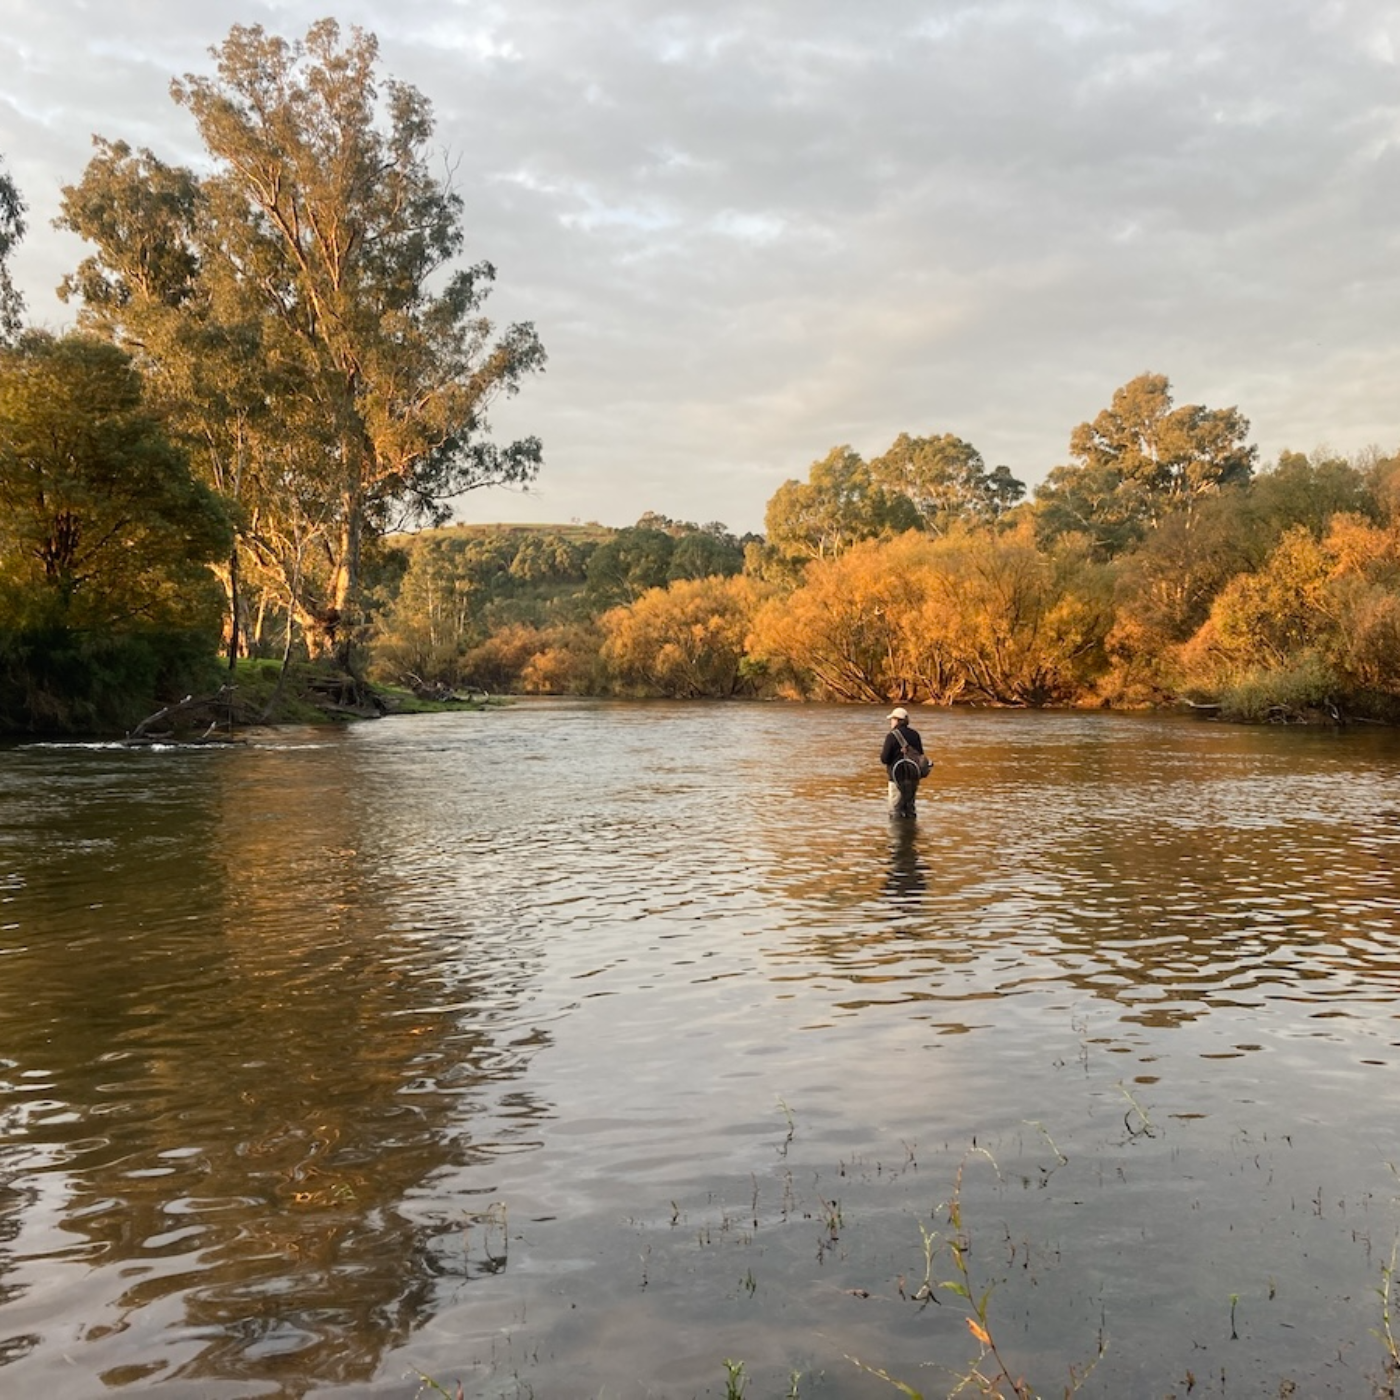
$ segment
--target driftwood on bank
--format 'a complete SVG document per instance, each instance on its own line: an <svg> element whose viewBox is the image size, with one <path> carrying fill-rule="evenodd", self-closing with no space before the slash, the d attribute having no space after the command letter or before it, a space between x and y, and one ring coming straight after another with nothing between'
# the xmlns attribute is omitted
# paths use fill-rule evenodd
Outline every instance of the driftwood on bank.
<svg viewBox="0 0 1400 1400"><path fill-rule="evenodd" d="M254 688L242 688L230 682L211 695L189 695L154 712L129 731L123 741L127 746L236 744L247 742L233 734L233 729L278 723L280 710L288 690L295 685L295 699L302 718L309 709L329 719L341 721L376 718L397 712L395 701L352 672L311 671L306 667L295 674L284 666L270 698L263 700ZM475 687L454 688L441 683L429 684L413 676L413 691L419 699L449 704L476 705L490 698L486 691Z"/></svg>
<svg viewBox="0 0 1400 1400"><path fill-rule="evenodd" d="M1183 702L1190 712L1202 718L1218 718L1222 711L1223 706L1219 702L1204 703L1185 698Z"/></svg>
<svg viewBox="0 0 1400 1400"><path fill-rule="evenodd" d="M390 711L383 697L352 673L312 676L307 683L307 689L317 708L327 713L353 718L370 718L383 716Z"/></svg>
<svg viewBox="0 0 1400 1400"><path fill-rule="evenodd" d="M188 694L180 701L165 707L144 719L127 733L123 742L130 747L156 744L207 745L234 744L245 742L229 734L214 733L220 722L231 723L234 687L226 685L213 695L197 697ZM197 715L208 723L201 734L180 734L181 722ZM168 724L169 728L156 728Z"/></svg>
<svg viewBox="0 0 1400 1400"><path fill-rule="evenodd" d="M1330 724L1341 729L1353 722L1367 722L1348 715L1331 699L1325 699L1316 705L1300 707L1280 703L1269 706L1257 719L1261 722L1270 724L1303 725ZM1183 702L1191 713L1201 718L1212 719L1224 718L1227 714L1226 707L1220 702L1203 703L1184 698Z"/></svg>
<svg viewBox="0 0 1400 1400"><path fill-rule="evenodd" d="M405 672L404 676L417 699L438 703L469 704L484 702L490 699L490 692L483 688L469 685L461 688L450 686L442 681L428 682L413 672Z"/></svg>

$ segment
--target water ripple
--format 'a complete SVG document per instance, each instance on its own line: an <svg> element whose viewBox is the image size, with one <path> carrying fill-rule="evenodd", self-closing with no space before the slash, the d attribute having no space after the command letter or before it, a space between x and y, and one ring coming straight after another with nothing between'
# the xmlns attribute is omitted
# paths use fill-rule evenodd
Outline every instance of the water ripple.
<svg viewBox="0 0 1400 1400"><path fill-rule="evenodd" d="M0 1268L0 1366L35 1394L82 1369L91 1392L153 1380L213 1397L277 1385L394 1393L410 1337L512 1280L589 1276L620 1221L646 1216L664 1232L735 1181L758 1197L782 1131L773 1103L797 1102L813 1175L892 1125L940 1140L1037 1121L1122 1123L1124 1078L1164 1096L1176 1125L1211 1125L1245 1102L1278 1102L1344 1140L1369 1128L1378 1080L1400 1038L1400 898L1394 880L1400 754L1393 736L1283 734L1124 716L935 715L924 726L939 763L914 825L886 820L876 713L763 706L615 706L563 702L298 735L213 754L37 747L10 751L0 769ZM1128 1200L1127 1216L1189 1191L1164 1168ZM650 1356L646 1327L619 1332L621 1352ZM739 1215L728 1210L694 1227L722 1238ZM614 1290L636 1299L631 1245ZM750 1215L784 1226L789 1199Z"/></svg>

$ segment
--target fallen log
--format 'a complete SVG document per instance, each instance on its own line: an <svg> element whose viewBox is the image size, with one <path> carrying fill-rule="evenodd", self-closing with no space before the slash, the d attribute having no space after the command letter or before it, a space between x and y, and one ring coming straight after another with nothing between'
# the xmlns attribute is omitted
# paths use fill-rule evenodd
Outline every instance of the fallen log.
<svg viewBox="0 0 1400 1400"><path fill-rule="evenodd" d="M172 720L200 709L230 704L234 688L226 685L212 696L196 697L188 694L180 701L166 706L143 720L127 733L123 742L132 746L157 742L213 742L213 732L218 722L217 717L210 721L201 738L197 740L175 740L173 731L161 733L159 738L151 733L153 727L167 720ZM217 742L231 742L227 738Z"/></svg>

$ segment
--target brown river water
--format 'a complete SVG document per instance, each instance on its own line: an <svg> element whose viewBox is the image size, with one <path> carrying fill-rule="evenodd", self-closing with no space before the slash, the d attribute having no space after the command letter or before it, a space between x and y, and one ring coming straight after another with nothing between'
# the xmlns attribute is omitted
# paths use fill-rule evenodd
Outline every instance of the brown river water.
<svg viewBox="0 0 1400 1400"><path fill-rule="evenodd" d="M530 702L483 713L404 718L333 732L288 729L221 751L25 745L0 750L0 1397L328 1397L494 1397L899 1396L879 1371L930 1398L998 1372L969 1326L964 1280L1005 1365L1036 1394L1060 1396L1086 1370L1081 1396L1373 1396L1386 1376L1385 1303L1400 1223L1400 735L1380 730L1241 729L1169 716L916 712L935 766L914 824L889 822L878 762L882 709Z"/></svg>

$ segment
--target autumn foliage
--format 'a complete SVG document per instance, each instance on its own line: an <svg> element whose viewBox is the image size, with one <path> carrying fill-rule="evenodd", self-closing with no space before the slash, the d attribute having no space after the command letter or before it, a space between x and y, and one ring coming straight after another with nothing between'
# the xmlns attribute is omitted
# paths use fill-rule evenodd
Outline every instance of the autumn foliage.
<svg viewBox="0 0 1400 1400"><path fill-rule="evenodd" d="M681 580L667 587L649 590L633 604L611 610L600 620L604 639L601 654L616 683L624 689L676 698L729 697L747 690L746 641L760 597L770 590L746 577Z"/></svg>
<svg viewBox="0 0 1400 1400"><path fill-rule="evenodd" d="M770 668L780 668L800 693L838 699L877 702L888 700L1039 705L1075 701L1102 667L1103 640L1112 616L1104 573L1073 546L1049 552L1038 549L1029 523L1006 533L963 531L937 540L912 531L889 541L866 541L836 559L809 566L802 585L788 598L771 602L758 617L750 646Z"/></svg>
<svg viewBox="0 0 1400 1400"><path fill-rule="evenodd" d="M989 470L973 446L952 434L900 437L871 463L841 445L769 500L765 537L738 541L718 523L702 527L649 513L631 528L603 531L564 550L549 526L508 539L502 531L427 532L407 543L410 564L380 627L379 666L411 658L442 675L490 689L698 698L747 695L848 701L1019 706L1208 704L1247 718L1400 713L1400 465L1375 455L1354 460L1288 453L1260 472L1239 411L1175 405L1165 376L1143 375L1115 393L1111 407L1070 434L1070 457L1030 499L1003 466Z"/></svg>

